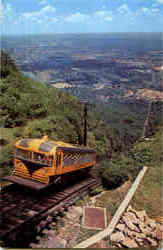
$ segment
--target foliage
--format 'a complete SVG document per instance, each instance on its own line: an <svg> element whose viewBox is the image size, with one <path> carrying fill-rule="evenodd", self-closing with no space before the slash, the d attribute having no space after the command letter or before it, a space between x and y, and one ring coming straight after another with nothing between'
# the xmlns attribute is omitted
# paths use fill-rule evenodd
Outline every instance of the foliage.
<svg viewBox="0 0 163 250"><path fill-rule="evenodd" d="M160 166L163 159L162 154L162 126L159 126L157 129L156 133L152 136L147 138L142 139L136 142L132 151L133 154L136 161L137 162L140 164L145 165L150 167L157 166L155 167Z"/></svg>
<svg viewBox="0 0 163 250"><path fill-rule="evenodd" d="M148 138L142 140L136 143L134 147L134 153L136 154L136 158L138 162L142 161L142 164L148 166L148 169L136 193L135 194L131 205L135 207L135 209L139 210L143 208L147 211L148 215L154 218L158 217L163 216L162 203L161 201L162 193L163 178L162 171L162 132L163 124L162 126L160 125L157 129L156 133L152 136Z"/></svg>
<svg viewBox="0 0 163 250"><path fill-rule="evenodd" d="M0 111L1 119L1 144L0 165L7 170L9 166L12 166L12 153L14 141L22 137L40 137L46 134L52 139L59 140L75 144L82 145L83 141L83 127L84 123L83 116L83 112L84 106L80 104L76 98L67 93L28 78L18 71L12 59L7 55L2 52L2 64L3 76L0 81L1 93L0 103L1 107ZM95 105L88 106L88 136L87 140L88 146L94 148L97 152L97 161L100 161L97 165L97 171L102 179L105 186L110 187L114 187L121 184L126 180L135 178L140 168L144 164L149 165L160 161L160 156L157 146L151 147L139 142L131 149L132 145L137 139L141 135L141 131L145 118L143 111L138 115L130 115L129 109L120 109L119 103L114 109L101 107L101 109ZM152 134L155 126L160 124L161 120L155 118L159 108L161 113L161 105L156 104L152 116L153 125L151 127ZM154 158L152 149L156 152ZM137 110L137 107L133 107L133 109Z"/></svg>
<svg viewBox="0 0 163 250"><path fill-rule="evenodd" d="M40 137L46 134L52 139L57 140L62 140L70 143L82 145L83 141L83 127L84 123L83 118L83 114L84 106L78 103L77 98L65 92L60 91L52 87L30 79L18 71L11 70L5 77L0 80L1 94L0 103L1 107L0 111L1 119L1 127L3 128L1 142L5 142L7 147L2 146L2 150L0 162L1 166L8 165L12 165L10 160L12 156L12 152L6 149L12 147L15 140L21 137ZM105 155L108 149L107 145L106 128L104 123L94 111L90 109L88 113L88 146L97 150L97 154L102 156ZM5 134L9 135L6 138ZM11 65L14 64L12 60Z"/></svg>
<svg viewBox="0 0 163 250"><path fill-rule="evenodd" d="M132 180L135 178L138 173L138 172L140 169L140 165L136 165L136 164L133 159L124 154L117 154L116 152L112 158L112 159L108 161L106 159L101 162L100 161L100 166L98 166L97 170L99 175L102 179L102 180L104 187L109 188L114 188L119 186L124 183L124 182L130 178Z"/></svg>
<svg viewBox="0 0 163 250"><path fill-rule="evenodd" d="M5 78L13 72L18 71L17 67L14 62L9 55L2 51L0 51L0 59L1 63L0 66L1 64L0 70L1 74L1 78Z"/></svg>
<svg viewBox="0 0 163 250"><path fill-rule="evenodd" d="M124 152L120 154L115 152L110 161L105 159L106 160L101 161L99 165L97 166L96 170L98 174L102 179L103 183L104 186L108 188L112 188L116 187L120 185L129 178L129 179L134 180L142 167L145 166L159 168L163 159L162 158L162 146L161 142L162 134L162 128L163 127L159 126L155 134L148 138L141 139L134 144L132 148L130 148L130 151L124 153ZM159 180L163 183L163 177Z"/></svg>
<svg viewBox="0 0 163 250"><path fill-rule="evenodd" d="M11 144L6 146L5 146L1 148L0 159L1 166L10 165L12 164L13 158L13 148Z"/></svg>

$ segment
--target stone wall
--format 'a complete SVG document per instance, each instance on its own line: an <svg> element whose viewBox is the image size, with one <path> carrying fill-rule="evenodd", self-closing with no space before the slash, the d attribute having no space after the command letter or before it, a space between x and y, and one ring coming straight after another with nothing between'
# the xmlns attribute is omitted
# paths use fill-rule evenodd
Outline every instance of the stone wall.
<svg viewBox="0 0 163 250"><path fill-rule="evenodd" d="M126 247L128 248L149 247L154 247L158 246L162 238L162 225L157 223L156 222L156 221L148 217L148 216L144 210L140 211L137 211L130 206L128 208L121 218L114 231L110 236L111 245L118 248L122 248Z"/></svg>

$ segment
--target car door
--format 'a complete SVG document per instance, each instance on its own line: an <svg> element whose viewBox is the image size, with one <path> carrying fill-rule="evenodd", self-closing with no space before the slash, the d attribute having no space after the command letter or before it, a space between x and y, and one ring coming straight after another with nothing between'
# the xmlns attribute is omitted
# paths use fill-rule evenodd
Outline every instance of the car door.
<svg viewBox="0 0 163 250"><path fill-rule="evenodd" d="M58 175L62 174L62 167L63 155L62 151L58 150L56 153L56 169L55 174Z"/></svg>

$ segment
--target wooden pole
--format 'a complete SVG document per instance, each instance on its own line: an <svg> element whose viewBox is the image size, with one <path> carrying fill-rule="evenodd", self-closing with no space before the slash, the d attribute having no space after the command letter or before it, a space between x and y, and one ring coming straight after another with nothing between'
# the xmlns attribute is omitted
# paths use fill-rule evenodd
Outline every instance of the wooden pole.
<svg viewBox="0 0 163 250"><path fill-rule="evenodd" d="M85 103L84 112L84 139L83 141L84 143L83 142L84 146L87 146L87 103Z"/></svg>
<svg viewBox="0 0 163 250"><path fill-rule="evenodd" d="M149 125L149 122L151 110L151 103L152 105L151 101L148 106L148 110L145 122L144 121L144 126L142 132L142 137L141 135L142 138L146 136L146 132Z"/></svg>

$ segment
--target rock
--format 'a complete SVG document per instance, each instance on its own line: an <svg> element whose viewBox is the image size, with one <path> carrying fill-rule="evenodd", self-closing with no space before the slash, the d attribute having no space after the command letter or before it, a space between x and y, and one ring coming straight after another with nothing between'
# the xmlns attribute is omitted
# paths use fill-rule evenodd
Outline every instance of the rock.
<svg viewBox="0 0 163 250"><path fill-rule="evenodd" d="M156 236L157 240L160 240L158 241L163 240L163 230L162 232L159 228L156 233Z"/></svg>
<svg viewBox="0 0 163 250"><path fill-rule="evenodd" d="M98 242L94 243L94 244L89 247L91 248L101 248L101 243L99 242Z"/></svg>
<svg viewBox="0 0 163 250"><path fill-rule="evenodd" d="M36 248L41 248L41 245L39 244L35 244L34 248L35 248L38 249Z"/></svg>
<svg viewBox="0 0 163 250"><path fill-rule="evenodd" d="M105 240L101 240L101 248L107 248L112 246L108 246L108 244Z"/></svg>
<svg viewBox="0 0 163 250"><path fill-rule="evenodd" d="M122 232L117 232L112 234L111 233L110 240L114 242L118 242L118 243L123 241L125 238L125 237Z"/></svg>
<svg viewBox="0 0 163 250"><path fill-rule="evenodd" d="M143 211L136 211L136 215L138 219L142 222L145 222L148 217L145 210L141 210Z"/></svg>
<svg viewBox="0 0 163 250"><path fill-rule="evenodd" d="M41 238L40 236L36 236L36 240L38 241L42 239Z"/></svg>
<svg viewBox="0 0 163 250"><path fill-rule="evenodd" d="M59 240L55 237L48 237L48 241L45 243L44 248L62 248L63 246Z"/></svg>
<svg viewBox="0 0 163 250"><path fill-rule="evenodd" d="M159 230L163 232L163 224L162 224L158 226Z"/></svg>
<svg viewBox="0 0 163 250"><path fill-rule="evenodd" d="M36 248L40 248L38 249L42 248L41 244L39 243Z"/></svg>
<svg viewBox="0 0 163 250"><path fill-rule="evenodd" d="M80 227L80 224L78 223L74 223L74 227Z"/></svg>
<svg viewBox="0 0 163 250"><path fill-rule="evenodd" d="M133 233L134 231L128 229L127 232L125 229L124 233L125 231L125 237L126 235L129 236L131 239L133 237Z"/></svg>
<svg viewBox="0 0 163 250"><path fill-rule="evenodd" d="M75 212L78 216L82 216L83 214L83 209L80 207L75 207L73 208L73 212Z"/></svg>
<svg viewBox="0 0 163 250"><path fill-rule="evenodd" d="M48 234L49 231L46 229L45 229L41 232L44 234Z"/></svg>
<svg viewBox="0 0 163 250"><path fill-rule="evenodd" d="M51 226L55 226L56 224L56 222L53 222L49 225Z"/></svg>
<svg viewBox="0 0 163 250"><path fill-rule="evenodd" d="M140 246L144 246L144 240L140 238L135 238L136 243Z"/></svg>
<svg viewBox="0 0 163 250"><path fill-rule="evenodd" d="M162 250L163 248L163 241L161 241L159 245L159 246L158 250Z"/></svg>
<svg viewBox="0 0 163 250"><path fill-rule="evenodd" d="M133 238L135 239L135 240L138 244L143 243L143 241L144 239L140 237L141 238L138 237Z"/></svg>
<svg viewBox="0 0 163 250"><path fill-rule="evenodd" d="M157 238L156 235L156 230L154 231L152 231L149 236L152 238L155 238L153 239Z"/></svg>
<svg viewBox="0 0 163 250"><path fill-rule="evenodd" d="M32 210L31 210L27 212L28 216L33 216L37 214L37 212Z"/></svg>
<svg viewBox="0 0 163 250"><path fill-rule="evenodd" d="M129 205L126 210L128 212L132 210L132 207L133 206Z"/></svg>
<svg viewBox="0 0 163 250"><path fill-rule="evenodd" d="M69 225L73 225L75 223L73 221L69 221L68 223Z"/></svg>
<svg viewBox="0 0 163 250"><path fill-rule="evenodd" d="M125 235L130 237L132 238L139 237L137 238L142 238L147 237L142 233L136 232L129 229L130 228L125 228L124 233Z"/></svg>
<svg viewBox="0 0 163 250"><path fill-rule="evenodd" d="M132 237L139 239L143 239L146 238L146 235L142 233L138 233L133 231L132 233Z"/></svg>
<svg viewBox="0 0 163 250"><path fill-rule="evenodd" d="M118 248L122 248L122 245L119 243L118 243L113 244Z"/></svg>
<svg viewBox="0 0 163 250"><path fill-rule="evenodd" d="M95 197L92 197L91 200L92 205L95 205L96 201Z"/></svg>
<svg viewBox="0 0 163 250"><path fill-rule="evenodd" d="M129 238L125 238L125 239L126 240L122 241L122 245L125 247L132 248L137 248L138 246L138 245L135 241L135 240Z"/></svg>
<svg viewBox="0 0 163 250"><path fill-rule="evenodd" d="M129 220L132 221L133 224L138 224L139 222L139 221L136 216L133 212L128 212L123 215Z"/></svg>
<svg viewBox="0 0 163 250"><path fill-rule="evenodd" d="M77 215L72 212L71 213L69 212L67 213L66 214L66 218L70 220L76 219Z"/></svg>
<svg viewBox="0 0 163 250"><path fill-rule="evenodd" d="M53 217L52 216L48 216L47 218L47 222L50 223L53 221Z"/></svg>
<svg viewBox="0 0 163 250"><path fill-rule="evenodd" d="M63 246L65 248L67 243L68 242L64 239L61 239L60 242Z"/></svg>
<svg viewBox="0 0 163 250"><path fill-rule="evenodd" d="M36 228L37 233L41 231L41 227L38 225Z"/></svg>
<svg viewBox="0 0 163 250"><path fill-rule="evenodd" d="M123 224L119 224L121 223L117 224L116 229L118 229L120 231L124 231L125 227L125 225Z"/></svg>
<svg viewBox="0 0 163 250"><path fill-rule="evenodd" d="M68 209L67 207L67 212L71 212L73 207L69 205Z"/></svg>
<svg viewBox="0 0 163 250"><path fill-rule="evenodd" d="M146 224L153 229L157 228L156 227L156 223L155 220L153 220L148 217L146 219Z"/></svg>
<svg viewBox="0 0 163 250"><path fill-rule="evenodd" d="M127 217L123 217L123 220L127 227L132 230L137 232L141 232L138 230L140 229L136 227Z"/></svg>
<svg viewBox="0 0 163 250"><path fill-rule="evenodd" d="M44 228L46 226L47 222L45 221L41 221L39 225L41 227L39 228Z"/></svg>
<svg viewBox="0 0 163 250"><path fill-rule="evenodd" d="M137 217L136 213L138 212L134 209L133 209L131 205L129 205L126 211L126 212L130 212L135 214Z"/></svg>
<svg viewBox="0 0 163 250"><path fill-rule="evenodd" d="M126 210L127 212L132 211L132 207L133 206L129 205Z"/></svg>
<svg viewBox="0 0 163 250"><path fill-rule="evenodd" d="M64 227L62 227L59 232L60 234L64 235L66 230L66 228Z"/></svg>
<svg viewBox="0 0 163 250"><path fill-rule="evenodd" d="M141 222L138 226L141 232L141 233L148 234L148 236L151 232L151 228L146 225L147 224L142 223Z"/></svg>
<svg viewBox="0 0 163 250"><path fill-rule="evenodd" d="M37 248L37 244L33 243L30 243L30 247L33 248Z"/></svg>
<svg viewBox="0 0 163 250"><path fill-rule="evenodd" d="M55 235L55 231L53 230L49 230L48 232L48 236L54 237Z"/></svg>
<svg viewBox="0 0 163 250"><path fill-rule="evenodd" d="M73 240L69 240L68 244L68 248L74 247L77 243L75 239L71 239Z"/></svg>
<svg viewBox="0 0 163 250"><path fill-rule="evenodd" d="M150 244L150 245L154 247L158 245L157 243L158 242L148 237L146 239Z"/></svg>
<svg viewBox="0 0 163 250"><path fill-rule="evenodd" d="M108 243L106 245L106 241L102 240L99 241L90 246L89 248L111 248L110 244L109 246ZM117 242L117 244L118 244L118 243Z"/></svg>

